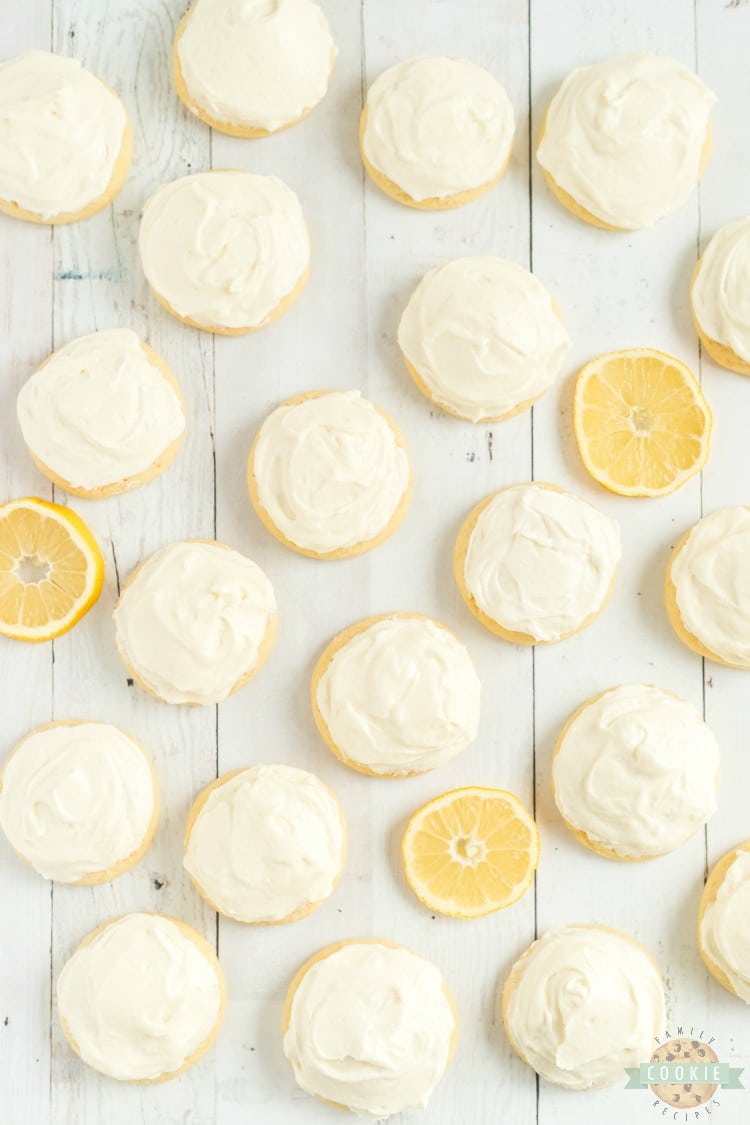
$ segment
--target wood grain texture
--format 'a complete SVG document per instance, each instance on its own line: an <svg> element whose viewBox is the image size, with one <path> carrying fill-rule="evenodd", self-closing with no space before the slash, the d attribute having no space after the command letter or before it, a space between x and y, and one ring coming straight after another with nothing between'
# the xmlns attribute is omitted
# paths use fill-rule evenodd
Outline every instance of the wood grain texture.
<svg viewBox="0 0 750 1125"><path fill-rule="evenodd" d="M694 943L695 918L706 866L749 834L740 794L750 789L750 759L743 744L748 675L703 663L678 642L667 622L660 593L670 548L703 511L748 501L750 382L701 359L688 308L688 284L699 251L718 226L747 212L750 171L750 5L648 0L471 0L323 0L339 50L328 95L299 127L253 142L213 133L179 103L169 72L172 35L186 4L181 0L30 0L0 27L0 58L33 46L75 55L119 90L136 132L133 169L113 207L84 223L52 232L0 217L0 344L5 370L0 385L0 499L52 491L23 450L15 419L16 389L53 347L95 328L132 326L164 356L184 388L189 423L182 451L164 475L139 492L99 502L71 501L99 537L109 570L101 602L73 632L52 647L0 643L0 698L5 706L4 751L31 727L54 717L105 719L133 732L153 754L165 807L155 844L139 868L106 887L53 889L0 846L0 900L6 925L0 955L0 1114L9 1125L210 1125L317 1125L343 1118L298 1090L280 1048L283 997L298 965L325 944L355 936L401 941L437 963L456 999L461 1029L455 1060L421 1120L427 1125L602 1125L651 1121L650 1095L618 1090L577 1096L540 1083L508 1047L499 1018L497 990L511 964L538 932L562 922L607 923L634 935L654 953L668 979L669 1019L713 1035L722 1060L750 1064L746 1008L707 977ZM699 193L653 231L614 235L580 223L551 196L533 156L533 142L551 94L573 66L636 47L661 51L695 68L719 95L713 156ZM645 868L609 862L581 848L562 825L550 795L549 765L559 727L581 702L612 685L635 680L654 682L702 706L723 748L721 808L704 837ZM164 1087L127 1087L98 1077L71 1055L58 1029L49 987L65 958L90 928L130 908L177 914L216 941L228 984L227 1018L214 1050L191 1072ZM136 252L140 208L158 183L214 166L276 173L298 191L313 238L310 283L282 321L246 338L214 338L176 323L150 295ZM439 771L397 783L358 775L333 759L316 733L307 697L314 662L334 633L369 615L395 610L426 613L447 624L469 647L483 682L483 714L477 744ZM275 540L254 516L244 484L247 453L261 420L283 398L320 387L358 388L391 414L406 435L414 468L414 501L401 529L370 555L332 564L299 557ZM530 412L494 426L470 425L430 407L402 366L395 339L400 312L424 271L453 256L494 252L533 269L555 297L574 343L558 385ZM259 678L215 710L170 708L128 685L114 652L111 613L119 585L142 557L177 537L215 536L253 557L272 580L279 600L279 639ZM455 533L471 507L489 492L532 476L568 487L621 521L624 555L615 597L592 628L562 644L531 651L494 639L469 615L451 577ZM197 792L218 773L267 760L310 768L335 790L347 812L350 852L342 882L321 909L294 925L249 930L206 909L182 869L182 837L188 809ZM357 150L357 125L367 85L387 66L418 52L462 55L486 66L506 85L518 122L511 165L497 188L464 210L422 213L397 205L367 181ZM608 495L585 474L572 439L572 378L582 363L601 351L650 345L679 355L701 378L716 419L712 454L704 474L672 497L647 502ZM399 863L400 838L410 813L438 793L466 783L511 787L538 814L542 857L534 890L509 911L471 923L433 916L410 894ZM710 1120L732 1125L750 1112L750 1094L726 1093Z"/></svg>

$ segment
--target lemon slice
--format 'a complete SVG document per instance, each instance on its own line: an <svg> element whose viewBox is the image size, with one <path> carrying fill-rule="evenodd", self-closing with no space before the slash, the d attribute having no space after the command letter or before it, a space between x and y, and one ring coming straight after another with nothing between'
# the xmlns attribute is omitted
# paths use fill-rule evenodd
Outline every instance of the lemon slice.
<svg viewBox="0 0 750 1125"><path fill-rule="evenodd" d="M508 907L519 899L531 884L539 856L539 836L535 822L516 796L507 791L489 788L469 787L449 792L432 800L417 811L409 822L402 842L402 854L407 881L419 899L432 910L458 918L475 918Z"/></svg>
<svg viewBox="0 0 750 1125"><path fill-rule="evenodd" d="M711 412L700 386L686 365L665 353L650 349L634 349L599 356L581 369L576 384L574 406L574 430L581 456L588 471L604 487L620 495L654 497L674 492L703 467L708 456L712 421Z"/></svg>
<svg viewBox="0 0 750 1125"><path fill-rule="evenodd" d="M47 641L69 630L90 608L98 598L104 578L104 563L99 547L84 522L72 510L35 498L27 498L0 505L0 634L13 638L33 642Z"/></svg>

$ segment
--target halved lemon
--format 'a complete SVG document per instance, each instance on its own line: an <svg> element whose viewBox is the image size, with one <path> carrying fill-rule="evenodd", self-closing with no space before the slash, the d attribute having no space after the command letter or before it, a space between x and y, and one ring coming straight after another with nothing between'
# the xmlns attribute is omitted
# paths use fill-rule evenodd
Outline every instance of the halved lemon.
<svg viewBox="0 0 750 1125"><path fill-rule="evenodd" d="M33 642L47 641L69 630L90 608L98 598L104 578L104 563L100 550L89 529L76 513L67 508L35 498L24 498L0 506L0 634L16 639Z"/></svg>
<svg viewBox="0 0 750 1125"><path fill-rule="evenodd" d="M419 899L431 909L458 918L479 917L512 905L521 897L531 884L539 860L539 834L534 820L517 797L504 790L479 787L467 787L445 793L420 808L410 820L403 839L402 852L407 881Z"/></svg>
<svg viewBox="0 0 750 1125"><path fill-rule="evenodd" d="M627 496L655 497L673 492L702 469L708 456L712 421L711 412L698 382L685 364L669 355L653 349L634 349L598 356L581 370L577 379L574 403L574 424L576 440L586 468L597 481L610 491Z"/></svg>

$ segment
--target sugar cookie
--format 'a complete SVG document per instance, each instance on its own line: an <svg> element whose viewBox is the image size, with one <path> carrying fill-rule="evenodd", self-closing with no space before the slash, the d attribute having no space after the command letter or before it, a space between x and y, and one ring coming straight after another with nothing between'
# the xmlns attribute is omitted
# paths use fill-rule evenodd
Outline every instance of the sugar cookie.
<svg viewBox="0 0 750 1125"><path fill-rule="evenodd" d="M99 331L72 341L55 351L21 387L17 401L17 413L24 440L36 465L46 477L66 491L85 498L101 498L141 487L165 470L177 454L185 426L185 412L179 385L163 359L128 328Z"/></svg>
<svg viewBox="0 0 750 1125"><path fill-rule="evenodd" d="M334 793L313 774L289 765L254 765L220 777L200 793L189 814L185 838L184 865L198 891L215 910L238 921L255 924L272 924L296 921L312 912L332 893L340 877L346 854L346 831L343 811Z"/></svg>
<svg viewBox="0 0 750 1125"><path fill-rule="evenodd" d="M573 70L556 93L543 119L536 155L552 193L575 215L596 226L611 230L634 230L652 227L662 218L680 208L692 192L710 155L711 139L710 113L716 98L697 76L675 61L647 52L634 52Z"/></svg>
<svg viewBox="0 0 750 1125"><path fill-rule="evenodd" d="M455 1007L441 974L432 964L408 950L389 941L348 940L326 947L301 966L288 991L283 1021L283 1048L301 1088L332 1104L378 1120L410 1108L424 1108L447 1067L454 1050L458 1032Z"/></svg>
<svg viewBox="0 0 750 1125"><path fill-rule="evenodd" d="M124 106L114 91L74 59L42 51L29 51L0 64L0 210L18 219L48 224L66 223L85 219L106 207L120 190L129 169L132 151L132 133Z"/></svg>
<svg viewBox="0 0 750 1125"><path fill-rule="evenodd" d="M116 646L129 676L146 691L165 702L175 704L209 705L218 703L250 681L264 663L272 647L276 626L276 604L272 585L261 569L253 561L224 544L203 539L172 543L149 557L136 569L124 587L114 612Z"/></svg>
<svg viewBox="0 0 750 1125"><path fill-rule="evenodd" d="M42 876L60 883L93 884L107 882L135 866L148 850L156 830L159 808L158 786L151 762L137 741L117 728L102 722L57 721L32 731L13 749L0 774L0 825L14 850Z"/></svg>
<svg viewBox="0 0 750 1125"><path fill-rule="evenodd" d="M57 1004L61 1027L72 1048L90 1067L113 1079L138 1083L155 1083L178 1077L198 1061L214 1043L223 1019L226 998L223 974L214 950L198 932L181 920L149 913L130 913L99 926L88 935L64 965L57 982Z"/></svg>
<svg viewBox="0 0 750 1125"><path fill-rule="evenodd" d="M510 158L515 127L512 107L504 87L486 70L467 60L442 57L417 57L405 60L384 72L370 87L360 122L360 147L363 163L374 183L394 199L409 206L429 210L453 208L469 203L491 189L501 179Z"/></svg>
<svg viewBox="0 0 750 1125"><path fill-rule="evenodd" d="M186 176L158 187L144 206L139 237L139 250L144 273L157 299L177 318L190 325L217 334L240 335L260 329L279 317L291 306L306 284L310 258L309 237L302 209L295 193L279 178L225 168Z"/></svg>
<svg viewBox="0 0 750 1125"><path fill-rule="evenodd" d="M721 227L709 243L694 272L691 287L691 305L695 326L704 348L715 362L733 371L750 375L750 246L750 216Z"/></svg>
<svg viewBox="0 0 750 1125"><path fill-rule="evenodd" d="M670 621L678 636L689 648L710 660L738 668L750 668L750 510L746 506L720 509L704 517L681 538L673 552L668 566L665 587L666 608Z"/></svg>
<svg viewBox="0 0 750 1125"><path fill-rule="evenodd" d="M462 752L477 736L480 707L480 681L468 650L452 632L437 621L416 614L396 613L366 619L341 632L325 649L314 668L311 690L312 713L322 738L337 757L353 769L376 776L408 777L436 768Z"/></svg>
<svg viewBox="0 0 750 1125"><path fill-rule="evenodd" d="M513 643L526 644L548 643L561 640L587 627L604 607L614 587L621 552L619 525L582 499L551 484L527 483L508 487L488 497L473 509L459 533L454 556L454 572L459 589L470 610L487 629Z"/></svg>
<svg viewBox="0 0 750 1125"><path fill-rule="evenodd" d="M390 417L355 391L321 391L304 393L287 400L266 418L253 443L248 462L248 484L251 501L261 521L279 541L302 554L317 558L341 559L369 551L394 533L406 513L411 489L410 469L404 438Z"/></svg>
<svg viewBox="0 0 750 1125"><path fill-rule="evenodd" d="M699 713L689 703L651 684L627 684L605 691L581 706L566 723L556 743L552 769L552 785L556 805L567 827L581 843L605 857L625 861L644 860L669 853L679 847L704 826L716 810L720 752L715 737Z"/></svg>
<svg viewBox="0 0 750 1125"><path fill-rule="evenodd" d="M306 117L325 95L337 52L323 10L312 0L289 0L271 5L243 0L195 0L178 25L173 52L173 74L178 95L189 110L210 126L230 135L248 138L264 137L293 125Z"/></svg>
<svg viewBox="0 0 750 1125"><path fill-rule="evenodd" d="M651 1058L654 1036L664 1031L665 1020L664 987L658 968L646 949L627 935L599 925L575 925L551 929L529 947L512 968L502 992L502 1017L511 1046L542 1078L570 1090L588 1090L623 1084L627 1067L637 1067Z"/></svg>

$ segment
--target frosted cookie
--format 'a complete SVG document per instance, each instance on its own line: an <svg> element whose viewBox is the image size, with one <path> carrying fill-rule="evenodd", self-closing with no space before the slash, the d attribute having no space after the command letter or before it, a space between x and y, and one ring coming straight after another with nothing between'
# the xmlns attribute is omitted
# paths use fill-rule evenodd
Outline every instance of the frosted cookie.
<svg viewBox="0 0 750 1125"><path fill-rule="evenodd" d="M307 279L310 257L310 243L303 212L296 194L278 178L236 170L216 170L187 176L160 186L145 203L139 235L139 250L144 273L157 299L178 319L194 327L218 334L241 335L262 328L285 312L301 292Z"/></svg>
<svg viewBox="0 0 750 1125"><path fill-rule="evenodd" d="M652 1056L654 1036L663 1031L665 1018L664 991L661 975L650 954L634 938L597 924L553 928L532 944L513 966L502 993L502 1013L506 1034L513 1048L540 1076L557 1085L574 1090L591 1090L625 1083L627 1067L637 1067Z"/></svg>
<svg viewBox="0 0 750 1125"><path fill-rule="evenodd" d="M310 772L284 765L255 765L220 777L200 793L190 812L186 829L184 865L197 889L213 909L240 922L262 924L292 922L312 912L331 894L339 879L345 859L346 834L343 810L333 792Z"/></svg>
<svg viewBox="0 0 750 1125"><path fill-rule="evenodd" d="M40 223L65 223L84 219L106 207L120 190L128 172L132 151L132 135L125 108L113 90L74 59L42 51L30 51L0 64L0 210L14 217Z"/></svg>
<svg viewBox="0 0 750 1125"><path fill-rule="evenodd" d="M114 611L117 649L130 677L151 695L168 703L202 705L216 704L249 682L262 666L272 647L276 626L276 605L273 587L261 569L247 557L221 543L203 540L176 542L154 553L134 571L124 588Z"/></svg>
<svg viewBox="0 0 750 1125"><path fill-rule="evenodd" d="M248 461L248 484L251 500L260 519L277 539L299 553L317 558L336 559L357 555L374 548L394 533L406 513L411 489L411 476L404 438L391 419L358 392L321 391L297 395L276 408L265 420L254 441Z"/></svg>
<svg viewBox="0 0 750 1125"><path fill-rule="evenodd" d="M480 681L468 650L450 630L438 622L417 614L399 613L365 619L336 636L319 658L312 677L311 698L314 720L325 743L340 760L355 770L375 776L404 777L422 773L448 762L476 739L480 710Z"/></svg>
<svg viewBox="0 0 750 1125"><path fill-rule="evenodd" d="M213 128L236 137L258 138L292 126L307 116L325 95L337 52L323 10L312 0L288 0L270 5L260 0L196 0L178 24L173 53L173 71L177 93L188 109Z"/></svg>
<svg viewBox="0 0 750 1125"><path fill-rule="evenodd" d="M424 1108L450 1061L459 1031L453 1001L439 971L430 963L405 948L386 941L351 940L330 945L306 962L294 977L287 996L283 1021L283 1047L300 1088L334 1105L376 1120L413 1108Z"/></svg>
<svg viewBox="0 0 750 1125"><path fill-rule="evenodd" d="M512 643L531 644L557 642L587 627L603 609L613 589L621 553L619 525L584 500L551 484L523 483L500 490L476 505L459 533L454 556L454 571L458 587L471 611L486 628Z"/></svg>
<svg viewBox="0 0 750 1125"><path fill-rule="evenodd" d="M537 155L551 192L574 214L596 226L612 230L633 230L653 227L661 218L679 209L692 193L711 152L710 112L717 99L698 77L675 61L646 52L623 55L572 71L555 95L542 122Z"/></svg>
<svg viewBox="0 0 750 1125"><path fill-rule="evenodd" d="M13 750L0 773L0 826L14 850L42 876L66 884L95 884L111 880L136 865L151 845L158 819L159 795L153 768L142 747L134 739L110 724L82 721L65 721L49 724L32 731Z"/></svg>
<svg viewBox="0 0 750 1125"><path fill-rule="evenodd" d="M750 374L750 216L723 226L711 240L696 267L691 286L691 306L696 329L705 349L714 361L731 370L744 374Z"/></svg>
<svg viewBox="0 0 750 1125"><path fill-rule="evenodd" d="M173 1079L187 1070L205 1054L217 1036L224 1015L225 989L223 974L213 949L195 929L180 920L150 913L130 913L99 926L86 937L62 968L57 985L58 1014L63 1032L75 1052L94 1070L119 1081L150 1083Z"/></svg>
<svg viewBox="0 0 750 1125"><path fill-rule="evenodd" d="M76 339L54 352L22 386L16 403L20 428L32 459L45 476L66 491L85 498L100 498L135 489L153 479L170 464L179 449L186 421L181 391L173 375L161 357L127 328L101 331Z"/></svg>
<svg viewBox="0 0 750 1125"><path fill-rule="evenodd" d="M710 660L737 668L750 668L750 509L745 506L720 509L704 517L680 539L671 557L667 571L665 589L666 607L670 621L678 636L689 648Z"/></svg>
<svg viewBox="0 0 750 1125"><path fill-rule="evenodd" d="M643 860L673 852L704 826L716 810L720 752L715 738L699 713L690 704L652 685L632 684L613 688L588 701L568 720L558 739L553 759L552 780L554 799L565 824L579 841L597 853L616 860Z"/></svg>
<svg viewBox="0 0 750 1125"><path fill-rule="evenodd" d="M493 422L507 419L532 406L553 384L571 343L554 302L544 286L526 269L503 259L487 256L456 259L428 272L413 293L399 323L398 341L407 369L423 394L450 414L474 422Z"/></svg>
<svg viewBox="0 0 750 1125"><path fill-rule="evenodd" d="M750 1005L750 840L734 848L719 861L710 873L701 898L698 922L698 943L701 956L712 975L730 992Z"/></svg>
<svg viewBox="0 0 750 1125"><path fill-rule="evenodd" d="M493 187L501 179L510 158L515 127L512 107L504 87L486 70L467 60L442 57L413 57L386 70L370 87L360 121L360 147L363 163L374 183L398 202L421 209L448 209L471 202Z"/></svg>

